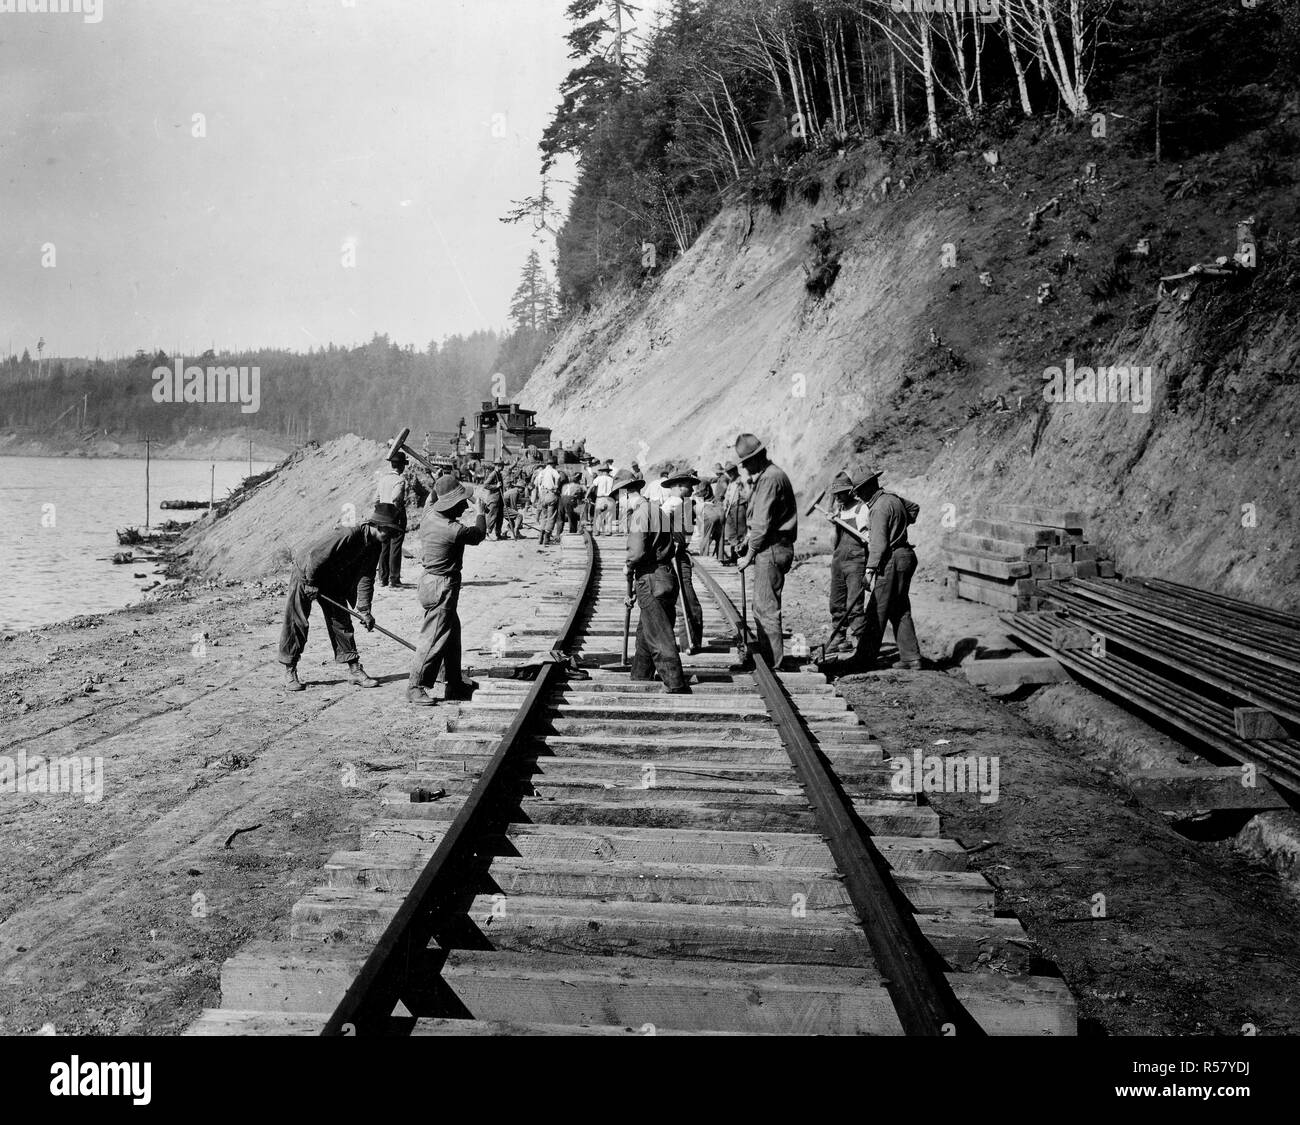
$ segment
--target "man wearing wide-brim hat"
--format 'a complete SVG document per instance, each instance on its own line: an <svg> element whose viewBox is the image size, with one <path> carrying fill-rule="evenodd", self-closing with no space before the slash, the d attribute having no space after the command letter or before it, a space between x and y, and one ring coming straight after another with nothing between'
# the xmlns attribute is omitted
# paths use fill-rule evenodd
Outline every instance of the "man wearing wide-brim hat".
<svg viewBox="0 0 1300 1125"><path fill-rule="evenodd" d="M427 692L439 678L445 682L445 699L468 699L478 684L464 678L461 663L461 624L457 613L465 546L481 544L486 536L486 518L481 506L474 501L474 523L466 524L459 521L470 506L473 494L461 483L446 477L439 479L421 523L423 572L417 593L425 615L408 681L407 702L419 706L432 706L434 701Z"/></svg>
<svg viewBox="0 0 1300 1125"><path fill-rule="evenodd" d="M401 588L402 547L405 535L407 516L406 512L408 487L405 475L408 457L399 449L388 458L389 468L379 473L376 486L375 503L391 504L396 510L401 530L386 543L380 554L378 573L379 585L385 587Z"/></svg>
<svg viewBox="0 0 1300 1125"><path fill-rule="evenodd" d="M797 529L797 501L788 475L769 460L764 444L752 433L741 433L735 443L737 463L749 479L751 490L747 511L748 530L744 554L739 563L740 570L753 569L753 608L756 638L756 651L766 656L774 669L785 670L782 630L782 596L785 577L792 566Z"/></svg>
<svg viewBox="0 0 1300 1125"><path fill-rule="evenodd" d="M727 484L722 503L722 553L721 560L723 566L735 566L740 547L747 537L746 513L749 495L748 481L740 476L737 464L733 461L726 464L724 471L727 477Z"/></svg>
<svg viewBox="0 0 1300 1125"><path fill-rule="evenodd" d="M686 684L674 633L678 584L672 563L676 547L673 536L658 505L642 496L645 481L639 474L621 469L613 481L614 490L623 497L628 513L627 559L624 571L633 577L635 603L640 609L636 634L636 649L631 668L631 680L650 681L658 675L667 693L687 694L691 691Z"/></svg>
<svg viewBox="0 0 1300 1125"><path fill-rule="evenodd" d="M866 622L865 579L867 509L858 492L869 478L855 479L842 469L836 475L830 487L833 504L832 543L829 607L833 629L844 622L837 648L826 652L828 656L848 658L855 654ZM841 524L845 524L861 533L857 537Z"/></svg>
<svg viewBox="0 0 1300 1125"><path fill-rule="evenodd" d="M693 564L688 546L696 521L695 516L693 491L702 482L692 469L680 466L667 473L662 482L664 498L661 502L661 510L667 518L675 543L675 564L679 579L684 607L683 624L686 631L687 649L692 656L703 648L703 613L693 582Z"/></svg>
<svg viewBox="0 0 1300 1125"><path fill-rule="evenodd" d="M865 616L865 625L857 652L857 660L870 669L878 657L887 624L892 626L898 648L901 667L916 671L922 667L920 650L912 618L910 599L910 582L917 568L917 557L908 539L908 528L920 514L918 505L880 487L877 472L872 472L860 479L858 490L866 505L867 548L864 578L870 597Z"/></svg>
<svg viewBox="0 0 1300 1125"><path fill-rule="evenodd" d="M485 477L482 487L487 495L485 515L487 529L497 541L501 540L502 534L504 479L504 462L499 456Z"/></svg>
<svg viewBox="0 0 1300 1125"><path fill-rule="evenodd" d="M297 666L308 637L311 602L323 596L340 605L356 607L368 632L375 627L371 611L376 570L383 547L401 530L397 511L392 504L377 504L370 518L358 526L340 526L300 549L295 555L282 626L278 658L286 669L285 689L295 692L305 690L297 675ZM322 600L319 605L325 619L336 662L348 664L350 681L360 687L372 688L378 685L361 666L349 613Z"/></svg>

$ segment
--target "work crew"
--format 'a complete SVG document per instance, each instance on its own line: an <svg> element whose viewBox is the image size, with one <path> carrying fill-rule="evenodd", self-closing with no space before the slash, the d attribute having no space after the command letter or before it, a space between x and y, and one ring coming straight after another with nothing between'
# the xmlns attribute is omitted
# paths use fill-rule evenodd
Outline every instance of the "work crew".
<svg viewBox="0 0 1300 1125"><path fill-rule="evenodd" d="M553 526L556 520L561 482L561 476L556 466L556 454L551 452L546 463L538 470L533 479L536 493L536 503L540 536L539 549L555 542L553 531Z"/></svg>
<svg viewBox="0 0 1300 1125"><path fill-rule="evenodd" d="M854 481L847 473L839 471L832 482L833 514L837 522L832 522L832 546L829 608L833 631L839 629L839 643L835 649L827 651L826 655L847 659L856 654L866 620L864 573L867 558L865 545L867 510L857 491L867 480ZM855 535L840 524L847 524L861 534Z"/></svg>
<svg viewBox="0 0 1300 1125"><path fill-rule="evenodd" d="M610 534L614 504L612 496L613 479L609 465L607 463L597 467L595 478L588 492L589 499L593 506L594 518L594 535L605 535Z"/></svg>
<svg viewBox="0 0 1300 1125"><path fill-rule="evenodd" d="M350 616L341 606L354 606L368 632L374 629L374 619L371 613L376 568L383 548L401 531L397 510L390 504L377 504L370 519L355 527L338 527L301 549L294 557L279 646L278 661L286 667L285 689L293 692L305 690L297 675L297 665L308 638L311 603L320 600L336 662L348 664L350 682L365 688L377 687L360 663Z"/></svg>
<svg viewBox="0 0 1300 1125"><path fill-rule="evenodd" d="M485 515L487 529L496 541L501 541L502 535L504 476L504 462L499 456L486 476L482 486L487 494L487 499Z"/></svg>
<svg viewBox="0 0 1300 1125"><path fill-rule="evenodd" d="M421 523L423 573L417 594L425 615L408 681L407 701L413 705L432 706L435 700L425 692L439 679L444 680L446 700L468 699L478 684L463 677L461 662L461 625L457 611L465 546L481 544L486 536L486 519L481 505L474 501L475 522L465 525L458 520L468 509L473 493L458 482L440 478Z"/></svg>
<svg viewBox="0 0 1300 1125"><path fill-rule="evenodd" d="M405 474L408 462L405 454L399 450L388 458L388 469L378 474L375 498L375 504L390 504L396 510L400 531L386 542L380 553L378 570L380 587L401 588L402 547L407 525L407 506L408 484Z"/></svg>
<svg viewBox="0 0 1300 1125"><path fill-rule="evenodd" d="M723 503L723 549L722 566L735 566L741 545L747 537L747 508L749 496L749 486L747 481L740 477L736 463L728 462L725 471L729 479Z"/></svg>
<svg viewBox="0 0 1300 1125"><path fill-rule="evenodd" d="M921 669L921 656L912 618L910 600L910 583L917 567L917 558L909 542L907 529L918 518L919 506L880 488L877 471L864 478L859 490L867 507L867 555L863 579L871 593L865 616L865 624L857 657L867 668L872 667L878 656L887 623L892 625L902 668L913 670Z"/></svg>
<svg viewBox="0 0 1300 1125"><path fill-rule="evenodd" d="M635 681L651 681L658 675L667 693L689 694L674 633L678 584L672 565L675 543L671 532L665 529L662 515L657 506L643 497L644 479L627 470L620 470L614 480L614 488L629 509L626 572L634 578L634 600L640 611L636 633L636 650L632 661L630 678Z"/></svg>
<svg viewBox="0 0 1300 1125"><path fill-rule="evenodd" d="M695 522L692 492L702 481L690 468L681 467L670 471L663 481L664 499L661 503L661 510L673 537L675 545L674 560L684 608L683 622L687 643L685 647L690 655L696 655L703 647L703 613L693 582L693 564L688 545Z"/></svg>
<svg viewBox="0 0 1300 1125"><path fill-rule="evenodd" d="M746 515L748 529L744 554L739 563L740 571L753 568L753 594L752 599L757 651L765 655L775 670L789 670L784 663L782 611L782 594L786 575L792 566L797 529L797 505L792 485L786 473L769 460L763 443L754 434L742 433L737 439L735 448L739 467L747 474L751 488Z"/></svg>

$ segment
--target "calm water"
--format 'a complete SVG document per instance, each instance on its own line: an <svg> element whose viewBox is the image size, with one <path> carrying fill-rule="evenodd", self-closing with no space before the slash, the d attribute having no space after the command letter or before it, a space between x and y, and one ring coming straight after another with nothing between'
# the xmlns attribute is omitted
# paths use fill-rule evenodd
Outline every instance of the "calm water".
<svg viewBox="0 0 1300 1125"><path fill-rule="evenodd" d="M113 566L110 556L120 550L140 550L117 545L115 529L133 526L143 529L146 516L144 460L0 457L0 606L0 630L24 629L82 614L106 612L140 600L142 588L156 582L158 565L149 561ZM150 523L154 527L169 517L188 523L205 512L163 512L158 505L168 499L207 500L213 462L152 460L150 467ZM215 463L216 498L221 501L248 473L248 461ZM265 472L271 465L254 461L253 473Z"/></svg>

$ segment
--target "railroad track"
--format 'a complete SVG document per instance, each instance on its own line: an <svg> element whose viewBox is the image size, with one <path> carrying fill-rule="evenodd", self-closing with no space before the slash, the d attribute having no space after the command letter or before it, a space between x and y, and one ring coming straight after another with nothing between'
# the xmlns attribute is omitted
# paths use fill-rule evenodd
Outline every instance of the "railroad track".
<svg viewBox="0 0 1300 1125"><path fill-rule="evenodd" d="M892 792L883 753L824 677L812 672L775 675L762 660L751 675L727 670L737 660L736 571L696 564L705 617L705 651L683 663L698 680L689 696L670 696L619 671L623 612L622 539L565 536L558 586L518 635L525 643L577 658L589 678L575 677L561 660L544 661L534 681L489 680L385 795L383 814L355 851L333 856L323 885L295 904L290 941L252 944L225 962L221 1009L205 1010L190 1034L650 1034L654 1033L951 1034L1075 1034L1075 1003L1060 978L1044 975L1018 920L995 915L993 890L956 842L941 838L937 814L911 795ZM452 800L411 802L415 788L446 791Z"/></svg>

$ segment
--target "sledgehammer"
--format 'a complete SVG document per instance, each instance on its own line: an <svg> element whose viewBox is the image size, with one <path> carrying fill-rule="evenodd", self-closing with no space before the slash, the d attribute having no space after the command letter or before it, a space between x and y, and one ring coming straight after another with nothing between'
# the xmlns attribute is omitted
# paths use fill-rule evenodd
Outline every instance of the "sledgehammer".
<svg viewBox="0 0 1300 1125"><path fill-rule="evenodd" d="M418 460L426 468L435 479L440 474L440 470L436 468L424 457L406 444L406 440L410 432L410 428L406 427L392 440L386 459L390 459L401 451Z"/></svg>

